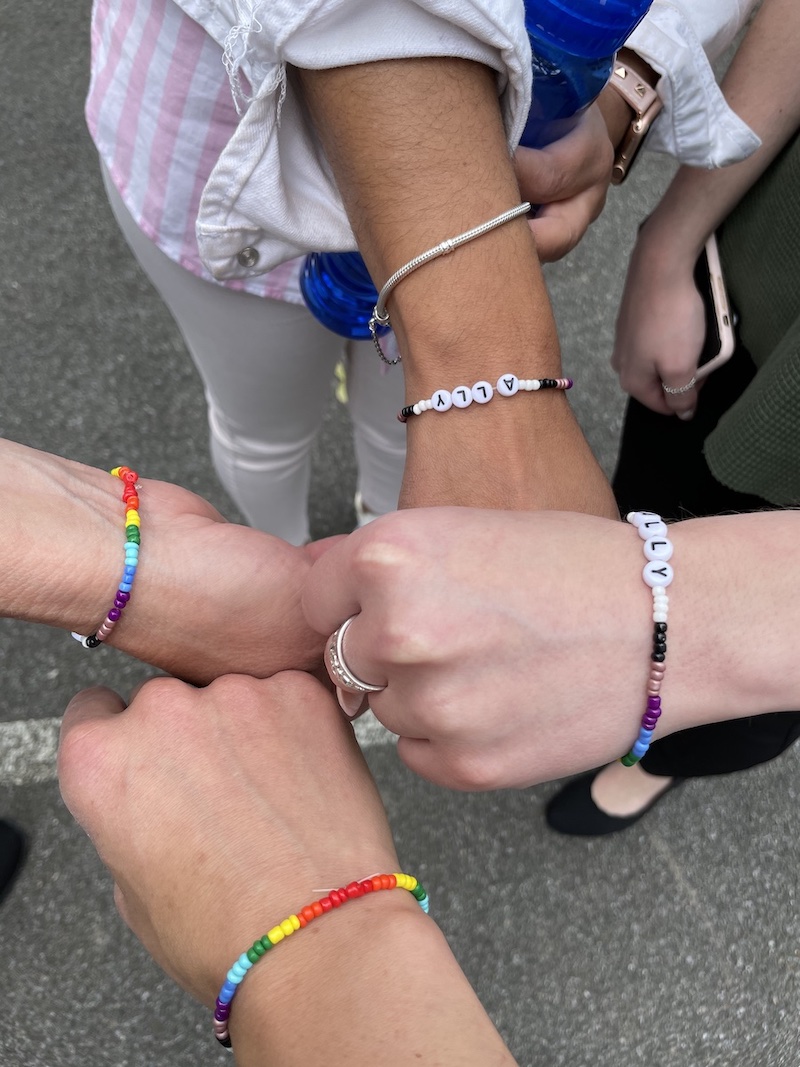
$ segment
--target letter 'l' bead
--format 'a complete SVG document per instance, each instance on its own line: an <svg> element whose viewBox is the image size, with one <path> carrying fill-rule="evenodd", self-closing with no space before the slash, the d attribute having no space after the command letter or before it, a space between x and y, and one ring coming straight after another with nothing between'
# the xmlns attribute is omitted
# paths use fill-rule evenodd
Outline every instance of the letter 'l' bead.
<svg viewBox="0 0 800 1067"><path fill-rule="evenodd" d="M460 409L464 409L473 403L473 399L471 387L464 385L460 385L452 390L451 398L453 406Z"/></svg>

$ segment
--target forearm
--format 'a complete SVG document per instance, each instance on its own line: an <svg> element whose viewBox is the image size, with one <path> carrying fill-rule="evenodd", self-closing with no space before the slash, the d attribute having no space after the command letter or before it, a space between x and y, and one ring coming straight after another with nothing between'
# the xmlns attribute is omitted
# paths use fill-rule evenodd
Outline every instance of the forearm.
<svg viewBox="0 0 800 1067"><path fill-rule="evenodd" d="M800 536L800 511L785 511L692 520L671 526L670 538L674 540L676 577L671 597L669 668L664 685L665 707L675 709L669 713L669 728L679 729L708 722L800 707L800 666L794 649L800 620L800 602L797 597L797 543Z"/></svg>
<svg viewBox="0 0 800 1067"><path fill-rule="evenodd" d="M298 72L307 105L333 169L364 259L379 287L397 269L422 252L497 215L521 201L507 146L492 71L465 60L433 58L392 61L328 70ZM486 380L493 384L503 372L529 378L561 376L561 364L555 324L530 231L525 219L517 219L412 272L393 291L387 303L403 357L407 403L431 396L434 390ZM457 484L460 503L499 507L558 506L548 496L555 479L552 458L559 447L567 469L574 451L578 467L595 469L563 395L552 392L411 420L408 425L409 470L415 472L415 504L441 503ZM599 506L613 509L608 493ZM589 474L575 483L590 483ZM586 510L598 507L590 498Z"/></svg>
<svg viewBox="0 0 800 1067"><path fill-rule="evenodd" d="M800 125L800 80L796 59L800 50L800 14L794 0L766 0L753 21L720 86L729 105L761 139L763 145L745 160L727 167L710 170L687 167L680 168L647 227L658 227L659 239L685 249L695 258L707 238L721 223L766 169Z"/></svg>
<svg viewBox="0 0 800 1067"><path fill-rule="evenodd" d="M233 1049L238 1067L303 1067L322 1062L337 1067L376 1062L474 1065L478 1067L504 1067L515 1062L480 1004L438 928L409 900L386 900L383 893L326 916L319 926L316 939L304 933L272 952L250 972L237 995L231 1015ZM311 1005L310 1010L298 1015L297 1004Z"/></svg>

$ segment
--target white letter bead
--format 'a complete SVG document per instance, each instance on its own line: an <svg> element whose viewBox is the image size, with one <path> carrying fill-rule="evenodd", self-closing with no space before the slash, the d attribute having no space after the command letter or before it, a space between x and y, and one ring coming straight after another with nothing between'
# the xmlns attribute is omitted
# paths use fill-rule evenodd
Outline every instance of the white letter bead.
<svg viewBox="0 0 800 1067"><path fill-rule="evenodd" d="M499 394L505 397L509 397L515 395L518 391L520 387L519 379L514 374L503 374L498 378L496 387Z"/></svg>
<svg viewBox="0 0 800 1067"><path fill-rule="evenodd" d="M645 557L649 560L669 560L673 553L673 545L666 537L654 536L649 538L644 542L643 549Z"/></svg>
<svg viewBox="0 0 800 1067"><path fill-rule="evenodd" d="M457 408L466 408L473 402L473 398L470 386L465 386L459 385L453 390L451 395L453 405Z"/></svg>
<svg viewBox="0 0 800 1067"><path fill-rule="evenodd" d="M657 517L650 519L646 519L637 526L639 535L644 542L652 537L665 535L667 532L667 525Z"/></svg>
<svg viewBox="0 0 800 1067"><path fill-rule="evenodd" d="M453 405L451 393L443 389L439 389L432 395L431 399L432 409L441 412L449 410Z"/></svg>
<svg viewBox="0 0 800 1067"><path fill-rule="evenodd" d="M662 587L668 586L673 581L673 570L670 564L665 561L654 560L647 563L642 571L643 579L648 586L652 588L657 586Z"/></svg>
<svg viewBox="0 0 800 1067"><path fill-rule="evenodd" d="M656 513L644 511L638 511L634 512L631 512L626 515L626 520L635 526L640 526L642 522L652 519L660 519L660 516Z"/></svg>
<svg viewBox="0 0 800 1067"><path fill-rule="evenodd" d="M482 380L473 385L471 392L473 398L477 403L482 404L486 403L492 398L494 391L490 383Z"/></svg>

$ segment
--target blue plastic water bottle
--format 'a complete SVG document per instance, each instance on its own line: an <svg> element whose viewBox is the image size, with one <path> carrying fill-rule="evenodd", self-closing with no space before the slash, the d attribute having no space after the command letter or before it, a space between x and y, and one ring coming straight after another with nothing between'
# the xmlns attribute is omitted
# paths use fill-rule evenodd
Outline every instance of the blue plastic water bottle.
<svg viewBox="0 0 800 1067"><path fill-rule="evenodd" d="M525 0L525 23L532 49L533 91L532 106L520 143L527 147L542 147L565 135L576 125L581 115L599 94L610 77L614 56L649 8L652 0ZM358 252L340 253L311 253L306 259L300 281L303 296L312 314L328 328L346 338L369 339L368 323L378 294Z"/></svg>

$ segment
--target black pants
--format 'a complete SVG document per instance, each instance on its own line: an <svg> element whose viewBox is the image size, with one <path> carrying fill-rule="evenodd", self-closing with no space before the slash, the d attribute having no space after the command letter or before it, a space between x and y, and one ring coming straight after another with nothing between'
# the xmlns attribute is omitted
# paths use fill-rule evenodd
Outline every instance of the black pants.
<svg viewBox="0 0 800 1067"><path fill-rule="evenodd" d="M730 490L715 480L703 456L703 443L724 412L736 401L754 376L756 370L747 351L740 345L731 359L708 378L700 391L695 417L688 422L654 413L633 399L629 400L613 487L622 514L632 510L652 510L671 520L775 508L759 497ZM787 711L703 726L674 734L654 743L640 763L645 770L655 775L689 777L729 773L774 759L800 736L800 712ZM720 716L724 719L725 709L720 707Z"/></svg>

